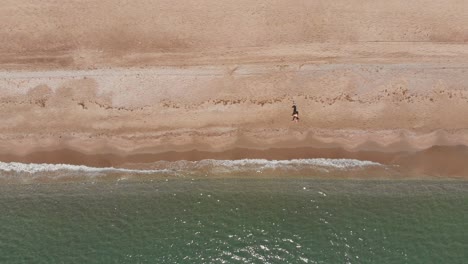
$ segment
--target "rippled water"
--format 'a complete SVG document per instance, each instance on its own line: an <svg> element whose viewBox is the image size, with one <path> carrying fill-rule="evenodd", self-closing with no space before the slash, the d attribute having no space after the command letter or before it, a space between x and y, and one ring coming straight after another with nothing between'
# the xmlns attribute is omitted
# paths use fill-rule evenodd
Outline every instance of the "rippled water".
<svg viewBox="0 0 468 264"><path fill-rule="evenodd" d="M466 263L468 257L468 181L420 181L322 180L306 178L287 178L251 179L247 178L201 179L174 178L140 181L118 181L70 183L14 184L0 186L0 263L6 263Z"/></svg>

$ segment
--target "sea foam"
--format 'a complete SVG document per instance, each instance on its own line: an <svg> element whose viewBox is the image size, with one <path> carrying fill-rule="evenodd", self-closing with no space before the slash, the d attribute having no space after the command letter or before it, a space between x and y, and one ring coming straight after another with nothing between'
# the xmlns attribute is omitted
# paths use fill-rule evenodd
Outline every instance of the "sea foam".
<svg viewBox="0 0 468 264"><path fill-rule="evenodd" d="M75 172L104 173L108 172L149 174L154 173L181 171L194 170L202 168L215 168L217 167L236 170L243 169L285 169L311 167L337 169L346 169L367 167L374 166L382 166L382 164L374 162L351 159L331 159L317 158L315 159L270 160L262 159L219 160L210 159L198 161L194 161L156 162L158 169L131 169L108 167L92 167L81 165L59 164L30 164L14 162L0 162L0 172L19 172L26 173L57 172L64 171Z"/></svg>
<svg viewBox="0 0 468 264"><path fill-rule="evenodd" d="M343 169L359 167L376 166L381 166L382 164L370 161L365 161L353 159L334 159L317 158L313 159L303 159L281 160L252 159L230 160L203 160L198 162L200 165L209 164L216 166L234 167L253 166L258 166L266 168L276 168L296 166L307 166L326 167L330 168Z"/></svg>
<svg viewBox="0 0 468 264"><path fill-rule="evenodd" d="M58 164L30 164L14 162L7 163L5 162L0 162L0 171L8 172L12 172L35 173L46 172L67 171L84 172L99 173L112 172L135 173L153 173L162 172L165 170L140 170L119 168L109 167L104 167L100 168L96 167L90 167L82 165Z"/></svg>

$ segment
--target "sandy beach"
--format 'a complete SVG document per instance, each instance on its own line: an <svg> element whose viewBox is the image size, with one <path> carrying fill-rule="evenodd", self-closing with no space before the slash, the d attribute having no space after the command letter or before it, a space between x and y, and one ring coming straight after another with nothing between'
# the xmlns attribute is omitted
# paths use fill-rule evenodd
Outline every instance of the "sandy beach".
<svg viewBox="0 0 468 264"><path fill-rule="evenodd" d="M61 163L96 166L126 166L163 160L239 159L250 158L284 159L303 158L353 158L403 166L413 172L451 176L468 176L468 57L468 5L462 1L452 0L436 3L421 1L374 2L361 0L345 1L213 1L159 1L131 3L110 0L77 2L8 0L0 8L0 134L0 162ZM291 122L292 102L298 103L300 123Z"/></svg>

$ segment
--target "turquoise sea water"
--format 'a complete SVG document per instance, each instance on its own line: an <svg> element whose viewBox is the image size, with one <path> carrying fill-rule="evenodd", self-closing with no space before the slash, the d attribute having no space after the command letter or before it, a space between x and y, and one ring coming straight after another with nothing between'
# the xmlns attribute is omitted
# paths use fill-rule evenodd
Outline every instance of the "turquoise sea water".
<svg viewBox="0 0 468 264"><path fill-rule="evenodd" d="M208 178L188 179L176 178L139 181L119 181L60 183L7 184L0 186L0 263L468 263L468 181L408 180L326 180L286 177L255 179L244 177L240 178L212 179Z"/></svg>

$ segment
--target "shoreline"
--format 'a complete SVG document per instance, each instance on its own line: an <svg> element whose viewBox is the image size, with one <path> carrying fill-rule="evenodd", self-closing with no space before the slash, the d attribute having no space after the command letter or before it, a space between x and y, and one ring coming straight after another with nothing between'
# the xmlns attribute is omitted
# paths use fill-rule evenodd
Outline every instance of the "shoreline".
<svg viewBox="0 0 468 264"><path fill-rule="evenodd" d="M391 166L397 166L403 177L418 175L423 177L458 178L468 179L468 167L464 164L468 157L468 146L434 146L425 150L408 152L348 151L341 148L314 148L310 147L298 148L284 148L258 149L238 148L217 152L193 150L180 152L174 151L159 153L145 153L126 155L120 155L116 153L86 154L68 149L55 150L35 152L25 155L0 154L0 162L14 162L38 164L59 164L82 165L99 168L110 167L139 170L140 169L151 169L152 164L163 161L171 162L184 161L223 160L229 161L262 159L271 160L324 159L346 159L373 162Z"/></svg>

